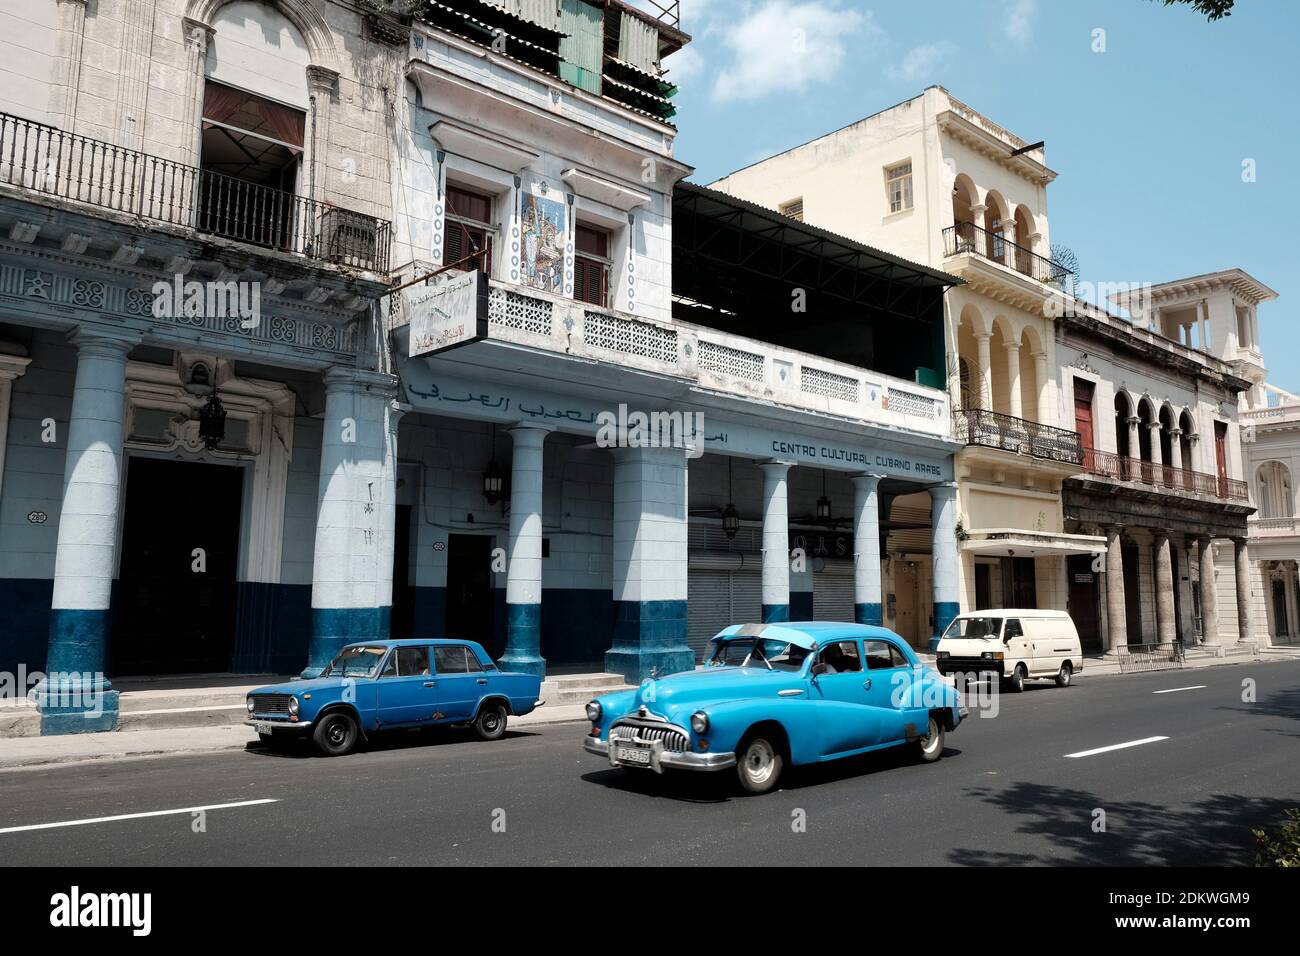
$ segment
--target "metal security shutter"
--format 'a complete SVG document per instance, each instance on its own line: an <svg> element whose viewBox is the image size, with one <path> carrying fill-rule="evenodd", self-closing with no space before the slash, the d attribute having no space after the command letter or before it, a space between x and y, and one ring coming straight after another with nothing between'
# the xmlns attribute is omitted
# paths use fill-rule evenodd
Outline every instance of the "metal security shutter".
<svg viewBox="0 0 1300 956"><path fill-rule="evenodd" d="M814 571L814 620L852 623L855 619L853 565L848 562L827 562L826 567Z"/></svg>
<svg viewBox="0 0 1300 956"><path fill-rule="evenodd" d="M697 663L702 661L709 651L709 642L718 632L731 625L761 621L761 574L757 571L725 571L691 568L688 580L688 643L695 654Z"/></svg>

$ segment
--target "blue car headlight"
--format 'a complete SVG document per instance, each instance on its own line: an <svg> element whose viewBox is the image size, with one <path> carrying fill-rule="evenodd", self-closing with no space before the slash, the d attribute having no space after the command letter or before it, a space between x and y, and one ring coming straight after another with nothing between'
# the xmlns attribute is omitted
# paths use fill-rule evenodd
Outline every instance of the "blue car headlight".
<svg viewBox="0 0 1300 956"><path fill-rule="evenodd" d="M598 702L593 700L586 705L586 714L589 721L593 723L599 723L602 716L602 710L601 706Z"/></svg>
<svg viewBox="0 0 1300 956"><path fill-rule="evenodd" d="M690 719L692 729L698 736L707 733L709 726L709 719L706 713L701 711L693 714Z"/></svg>
<svg viewBox="0 0 1300 956"><path fill-rule="evenodd" d="M290 696L288 704L288 711L290 715L296 716L299 712L300 707L299 702L296 696Z"/></svg>

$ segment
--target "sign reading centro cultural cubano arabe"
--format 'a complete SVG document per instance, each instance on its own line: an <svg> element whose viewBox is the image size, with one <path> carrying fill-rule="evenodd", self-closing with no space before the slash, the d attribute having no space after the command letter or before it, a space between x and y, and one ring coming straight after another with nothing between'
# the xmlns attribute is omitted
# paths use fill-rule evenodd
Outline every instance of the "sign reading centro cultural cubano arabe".
<svg viewBox="0 0 1300 956"><path fill-rule="evenodd" d="M409 319L409 353L412 357L431 354L486 338L488 334L488 301L489 285L485 273L477 271L440 276L428 284L413 286L403 291L405 311Z"/></svg>

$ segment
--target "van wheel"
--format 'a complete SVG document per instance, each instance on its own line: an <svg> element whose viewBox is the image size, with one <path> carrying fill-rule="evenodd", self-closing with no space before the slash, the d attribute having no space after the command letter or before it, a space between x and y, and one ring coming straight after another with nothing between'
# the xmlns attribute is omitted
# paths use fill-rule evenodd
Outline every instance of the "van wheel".
<svg viewBox="0 0 1300 956"><path fill-rule="evenodd" d="M1010 685L1013 690L1018 693L1023 692L1025 688L1025 683L1028 677L1027 671L1024 664L1017 664L1010 679Z"/></svg>
<svg viewBox="0 0 1300 956"><path fill-rule="evenodd" d="M922 762L934 762L940 759L944 748L945 730L942 724L934 716L930 714L926 736L919 738L915 743L916 754Z"/></svg>
<svg viewBox="0 0 1300 956"><path fill-rule="evenodd" d="M1055 682L1058 687L1066 687L1070 685L1072 680L1072 664L1067 661L1062 663L1059 671L1055 678Z"/></svg>
<svg viewBox="0 0 1300 956"><path fill-rule="evenodd" d="M770 740L761 736L755 736L746 740L737 751L737 772L742 787L749 794L758 795L766 793L774 789L782 773L783 767L783 757L778 747Z"/></svg>
<svg viewBox="0 0 1300 956"><path fill-rule="evenodd" d="M348 754L355 748L359 735L359 729L356 720L346 712L337 711L328 714L318 721L313 731L313 741L318 751L325 756L339 756Z"/></svg>

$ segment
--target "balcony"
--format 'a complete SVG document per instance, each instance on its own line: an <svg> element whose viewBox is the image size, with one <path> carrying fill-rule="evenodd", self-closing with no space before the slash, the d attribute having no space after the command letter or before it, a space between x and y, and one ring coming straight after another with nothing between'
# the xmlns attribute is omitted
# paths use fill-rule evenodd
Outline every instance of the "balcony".
<svg viewBox="0 0 1300 956"><path fill-rule="evenodd" d="M967 408L954 412L955 434L957 439L967 445L997 449L1045 461L1077 466L1082 464L1083 452L1077 432L1046 425L987 410Z"/></svg>
<svg viewBox="0 0 1300 956"><path fill-rule="evenodd" d="M974 255L1007 267L1038 282L1059 287L1063 286L1066 277L1073 277L1074 273L1061 264L1038 255L1026 248L1006 239L1002 233L987 231L970 222L960 222L943 230L946 257L967 254Z"/></svg>
<svg viewBox="0 0 1300 956"><path fill-rule="evenodd" d="M1252 538L1283 538L1300 537L1300 518L1291 516L1289 517L1264 518L1252 519L1249 524L1249 533Z"/></svg>
<svg viewBox="0 0 1300 956"><path fill-rule="evenodd" d="M1131 458L1086 447L1084 451L1084 470L1087 474L1122 482L1145 485L1157 490L1244 502L1250 500L1247 482Z"/></svg>
<svg viewBox="0 0 1300 956"><path fill-rule="evenodd" d="M0 183L214 236L322 262L382 274L389 269L390 224L386 221L281 190L266 187L0 113Z"/></svg>

